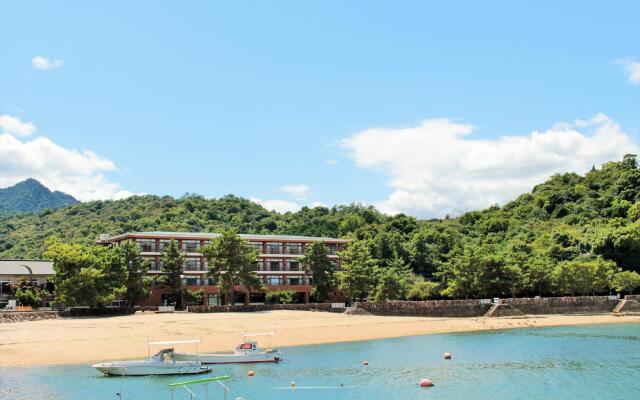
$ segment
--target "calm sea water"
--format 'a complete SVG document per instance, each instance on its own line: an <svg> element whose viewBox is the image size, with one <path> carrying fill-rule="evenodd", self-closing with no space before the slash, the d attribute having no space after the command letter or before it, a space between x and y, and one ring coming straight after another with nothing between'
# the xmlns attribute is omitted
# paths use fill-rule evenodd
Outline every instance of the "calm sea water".
<svg viewBox="0 0 640 400"><path fill-rule="evenodd" d="M277 365L227 366L215 367L212 375L228 374L234 378L226 384L232 389L227 399L300 399L304 400L363 399L640 399L640 324L621 324L511 330L458 334L445 334L338 344L286 348L283 352L286 361ZM0 399L117 399L116 393L123 387L123 399L172 399L167 384L204 376L170 377L142 377L114 378L104 377L87 365L16 368L0 368ZM222 391L215 382L209 385L209 399L223 399ZM437 386L421 389L416 383L424 377L432 379ZM189 399L186 390L175 391L175 399ZM441 355L446 351L453 353L453 359L445 362ZM199 400L203 398L203 388L193 388ZM255 378L249 379L246 374L251 369L255 371ZM291 381L296 381L297 388L291 389ZM370 361L368 366L361 365L364 359Z"/></svg>

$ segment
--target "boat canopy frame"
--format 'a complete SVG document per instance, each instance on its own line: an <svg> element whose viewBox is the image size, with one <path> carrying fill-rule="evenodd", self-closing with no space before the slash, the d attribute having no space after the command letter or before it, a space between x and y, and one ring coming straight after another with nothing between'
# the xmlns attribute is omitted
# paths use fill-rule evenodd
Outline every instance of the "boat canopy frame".
<svg viewBox="0 0 640 400"><path fill-rule="evenodd" d="M202 341L198 339L193 339L189 340L185 340L163 341L148 341L148 358L151 359L151 348L154 346L171 346L172 351L174 349L174 345L179 344L195 344L196 354L197 356L198 352L198 344Z"/></svg>
<svg viewBox="0 0 640 400"><path fill-rule="evenodd" d="M246 343L252 343L247 339L254 337L266 337L268 338L268 342L265 350L269 351L272 350L272 345L271 338L276 335L276 334L275 330L271 332L258 333L244 334L243 337L243 342Z"/></svg>

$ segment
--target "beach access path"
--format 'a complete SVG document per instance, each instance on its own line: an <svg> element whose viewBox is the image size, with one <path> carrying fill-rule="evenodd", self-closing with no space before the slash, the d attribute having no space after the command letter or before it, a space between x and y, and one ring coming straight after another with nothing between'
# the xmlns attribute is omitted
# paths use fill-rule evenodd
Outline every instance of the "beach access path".
<svg viewBox="0 0 640 400"><path fill-rule="evenodd" d="M346 315L337 313L301 311L267 311L247 313L180 313L158 314L149 312L126 316L82 318L67 318L0 324L0 367L54 364L75 364L147 357L147 341L168 340L201 339L198 351L230 352L242 340L242 334L274 331L278 334L271 341L275 348L290 346L386 338L437 333L552 326L640 322L640 316L614 316L610 314L586 315L543 315L520 317L486 318L442 318ZM195 351L191 345L183 351Z"/></svg>

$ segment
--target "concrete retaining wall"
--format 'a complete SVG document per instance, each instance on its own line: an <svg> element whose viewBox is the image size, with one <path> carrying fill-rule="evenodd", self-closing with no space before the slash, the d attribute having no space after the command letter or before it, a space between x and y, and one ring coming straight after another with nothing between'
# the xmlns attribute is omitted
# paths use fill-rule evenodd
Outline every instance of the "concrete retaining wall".
<svg viewBox="0 0 640 400"><path fill-rule="evenodd" d="M606 296L585 296L583 297L566 297L530 298L514 298L502 299L502 303L511 305L525 314L560 314L583 313L611 313L619 300L615 299L611 300Z"/></svg>
<svg viewBox="0 0 640 400"><path fill-rule="evenodd" d="M329 303L310 303L308 304L278 304L234 305L212 306L188 306L188 312L202 313L225 312L255 312L260 311L283 310L315 311L341 312L345 309L332 309L331 304Z"/></svg>
<svg viewBox="0 0 640 400"><path fill-rule="evenodd" d="M30 321L59 318L60 316L58 312L54 311L1 311L0 314L0 323L6 323L19 322Z"/></svg>
<svg viewBox="0 0 640 400"><path fill-rule="evenodd" d="M482 316L491 308L491 304L481 304L479 300L435 300L433 301L395 301L376 303L359 303L358 307L364 309L374 315L418 316L433 317L475 317Z"/></svg>

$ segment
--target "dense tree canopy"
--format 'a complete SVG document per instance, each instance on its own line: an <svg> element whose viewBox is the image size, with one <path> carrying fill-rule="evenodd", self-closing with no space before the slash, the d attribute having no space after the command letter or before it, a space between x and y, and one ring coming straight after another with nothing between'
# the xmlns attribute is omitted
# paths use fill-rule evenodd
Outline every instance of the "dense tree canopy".
<svg viewBox="0 0 640 400"><path fill-rule="evenodd" d="M262 287L261 281L255 272L259 253L247 241L243 239L233 230L225 230L220 236L212 240L210 244L203 249L203 253L207 261L209 268L209 275L213 277L220 289L228 294L228 304L235 304L235 286L240 286L254 290Z"/></svg>
<svg viewBox="0 0 640 400"><path fill-rule="evenodd" d="M604 284L597 269L590 287L571 287L566 285L578 274L596 265L609 270L608 275L615 275L621 271L640 271L640 170L635 156L627 155L622 161L606 163L582 176L574 173L558 174L504 205L466 213L458 217L439 220L420 220L405 215L387 216L368 206L357 205L307 208L283 214L267 211L256 203L230 195L216 200L190 194L177 199L171 197L139 196L117 201L95 201L38 213L0 217L0 258L39 258L43 256L46 239L55 236L68 243L91 245L100 233L116 234L131 231L167 230L174 231L219 232L231 227L243 233L284 234L343 237L354 240L358 249L366 247L370 258L382 272L398 258L423 280L420 286L432 296L470 297L583 293L605 293L612 284L609 277ZM432 289L433 282L439 286L436 294ZM352 265L355 272L363 266Z"/></svg>

